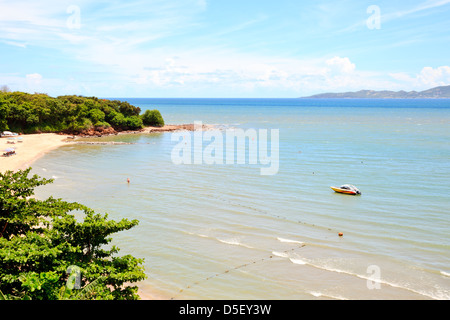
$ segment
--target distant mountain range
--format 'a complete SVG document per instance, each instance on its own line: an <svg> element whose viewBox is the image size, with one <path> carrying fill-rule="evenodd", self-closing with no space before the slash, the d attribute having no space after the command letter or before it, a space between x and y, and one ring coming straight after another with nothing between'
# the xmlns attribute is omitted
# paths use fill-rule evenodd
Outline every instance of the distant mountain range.
<svg viewBox="0 0 450 320"><path fill-rule="evenodd" d="M352 99L350 98L363 99L367 98L374 99L441 99L445 98L450 99L450 85L448 86L442 86L433 88L423 91L418 92L414 91L406 92L408 91L383 91L365 90L361 90L356 92L334 93L326 93L318 94L311 96L302 98L331 98Z"/></svg>

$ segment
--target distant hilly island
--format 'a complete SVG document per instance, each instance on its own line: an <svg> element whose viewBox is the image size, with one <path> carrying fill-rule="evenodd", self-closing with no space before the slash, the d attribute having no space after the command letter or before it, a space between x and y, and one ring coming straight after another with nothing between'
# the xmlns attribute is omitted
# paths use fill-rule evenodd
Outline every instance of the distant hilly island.
<svg viewBox="0 0 450 320"><path fill-rule="evenodd" d="M320 98L324 99L328 98L355 99L363 99L367 98L372 99L450 99L450 85L448 86L441 86L418 92L416 91L382 91L366 90L362 90L355 92L333 93L326 93L318 94L307 97L301 97L304 98Z"/></svg>

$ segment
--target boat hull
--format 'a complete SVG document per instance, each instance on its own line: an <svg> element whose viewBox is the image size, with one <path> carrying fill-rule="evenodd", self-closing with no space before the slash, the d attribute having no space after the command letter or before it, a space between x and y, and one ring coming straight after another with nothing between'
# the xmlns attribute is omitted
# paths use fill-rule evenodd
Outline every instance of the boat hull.
<svg viewBox="0 0 450 320"><path fill-rule="evenodd" d="M329 187L333 190L338 193L353 195L357 195L357 192L353 191L354 190L343 189L336 187Z"/></svg>

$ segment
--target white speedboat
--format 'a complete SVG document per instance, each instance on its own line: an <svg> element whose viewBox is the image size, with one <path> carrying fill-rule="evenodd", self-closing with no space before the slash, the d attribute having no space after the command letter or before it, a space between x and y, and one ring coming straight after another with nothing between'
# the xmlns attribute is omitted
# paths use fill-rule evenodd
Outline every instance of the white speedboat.
<svg viewBox="0 0 450 320"><path fill-rule="evenodd" d="M346 184L339 187L337 187L331 186L331 189L338 193L340 193L352 195L361 195L361 194L360 190L355 187L355 186L347 184Z"/></svg>

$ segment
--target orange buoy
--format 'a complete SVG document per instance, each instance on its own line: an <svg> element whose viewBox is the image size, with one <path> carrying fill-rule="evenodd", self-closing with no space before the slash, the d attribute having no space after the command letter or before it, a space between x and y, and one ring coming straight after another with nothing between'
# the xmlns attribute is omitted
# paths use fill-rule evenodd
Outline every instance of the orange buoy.
<svg viewBox="0 0 450 320"><path fill-rule="evenodd" d="M344 235L342 234L344 233L340 232L337 234L341 237Z"/></svg>

